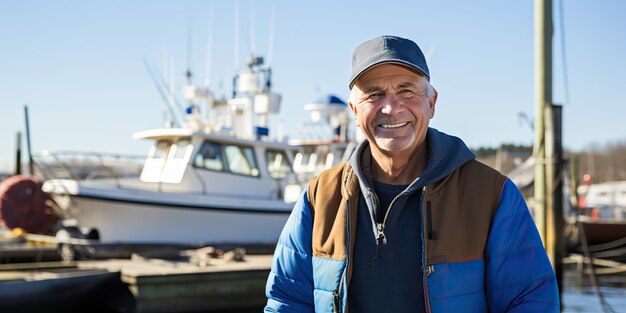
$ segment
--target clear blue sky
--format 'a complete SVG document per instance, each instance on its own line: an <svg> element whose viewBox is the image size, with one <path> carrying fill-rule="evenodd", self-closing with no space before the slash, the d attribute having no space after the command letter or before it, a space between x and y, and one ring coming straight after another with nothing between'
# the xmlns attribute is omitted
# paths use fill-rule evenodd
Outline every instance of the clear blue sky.
<svg viewBox="0 0 626 313"><path fill-rule="evenodd" d="M148 143L132 141L132 132L161 126L163 122L163 104L143 65L144 58L161 69L164 54L175 64L177 86L182 85L187 61L187 41L190 19L192 32L191 65L198 81L204 80L210 1L0 1L0 170L12 170L14 166L15 133L24 128L23 106L26 102L30 108L33 151L75 150L143 154L147 151ZM299 123L309 118L302 106L330 92L347 99L352 49L361 42L381 34L394 34L414 39L429 54L432 82L440 94L433 126L463 138L470 147L495 146L504 143L530 144L533 139L532 130L517 117L521 111L533 118L534 110L533 1L297 1L277 0L272 58L274 90L283 94L281 117L289 134L296 135ZM554 103L564 103L564 142L568 149L580 150L596 143L600 145L626 139L626 18L626 0L564 0L564 30L559 23L559 1L554 0ZM219 95L230 93L235 64L235 1L213 1L213 48L210 75L212 88ZM240 0L240 65L250 52L267 55L273 2ZM565 36L570 101L565 97L560 36Z"/></svg>

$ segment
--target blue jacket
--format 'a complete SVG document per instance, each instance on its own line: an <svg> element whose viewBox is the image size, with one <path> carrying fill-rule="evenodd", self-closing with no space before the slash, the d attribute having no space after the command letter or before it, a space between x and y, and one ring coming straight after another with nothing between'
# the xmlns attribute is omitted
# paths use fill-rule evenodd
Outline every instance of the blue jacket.
<svg viewBox="0 0 626 313"><path fill-rule="evenodd" d="M429 182L413 183L408 188L417 188L423 184L420 208L422 215L422 250L425 312L559 312L558 290L552 269L531 216L519 191L512 182L492 169L472 159L464 144L457 138L428 129L429 161L425 174L431 178ZM357 149L350 163L341 164L323 173L312 181L295 206L284 228L277 245L266 291L268 301L264 312L346 312L356 228L355 223L359 196L368 192L367 170L360 166L360 160L368 146L366 142ZM427 215L426 206L432 207Z"/></svg>

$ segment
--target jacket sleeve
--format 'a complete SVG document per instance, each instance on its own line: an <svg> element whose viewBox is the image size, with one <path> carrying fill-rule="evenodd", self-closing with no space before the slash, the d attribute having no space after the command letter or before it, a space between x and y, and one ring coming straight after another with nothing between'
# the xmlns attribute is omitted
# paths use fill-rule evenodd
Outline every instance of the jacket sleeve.
<svg viewBox="0 0 626 313"><path fill-rule="evenodd" d="M312 216L306 190L306 188L299 200L295 205L289 218L283 229L277 244L273 259L272 266L266 286L266 295L268 299L264 312L292 312L305 313L314 311L312 264L311 256L312 252L311 238L312 234Z"/></svg>
<svg viewBox="0 0 626 313"><path fill-rule="evenodd" d="M553 270L534 222L520 192L511 180L507 179L501 194L499 206L492 223L485 255L486 265L486 290L489 312L560 312L560 303L557 284Z"/></svg>

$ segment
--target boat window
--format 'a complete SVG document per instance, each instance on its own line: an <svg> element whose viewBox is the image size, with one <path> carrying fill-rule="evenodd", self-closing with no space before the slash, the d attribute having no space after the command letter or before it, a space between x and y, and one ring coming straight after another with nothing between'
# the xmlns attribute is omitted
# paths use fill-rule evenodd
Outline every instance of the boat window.
<svg viewBox="0 0 626 313"><path fill-rule="evenodd" d="M252 148L248 147L244 147L232 145L227 145L224 150L226 158L227 164L229 170L234 173L239 174L250 176L259 176L259 171L257 167Z"/></svg>
<svg viewBox="0 0 626 313"><path fill-rule="evenodd" d="M187 150L190 146L191 142L188 138L183 138L185 139L180 139L177 141L175 146L176 148L173 158L176 159L183 159L185 155Z"/></svg>
<svg viewBox="0 0 626 313"><path fill-rule="evenodd" d="M154 159L165 159L168 153L171 143L169 140L160 140L156 143L154 151L151 158Z"/></svg>
<svg viewBox="0 0 626 313"><path fill-rule="evenodd" d="M224 167L222 160L222 148L220 144L212 142L204 142L199 151L194 159L194 164L196 167L219 171L222 171Z"/></svg>
<svg viewBox="0 0 626 313"><path fill-rule="evenodd" d="M292 168L289 162L286 154L282 151L266 150L267 169L270 176L275 179L280 179L285 178L288 174L292 172Z"/></svg>

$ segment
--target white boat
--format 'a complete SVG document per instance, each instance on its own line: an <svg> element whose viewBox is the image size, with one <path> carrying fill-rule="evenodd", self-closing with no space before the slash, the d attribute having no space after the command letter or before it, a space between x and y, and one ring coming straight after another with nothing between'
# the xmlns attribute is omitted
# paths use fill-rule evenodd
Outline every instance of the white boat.
<svg viewBox="0 0 626 313"><path fill-rule="evenodd" d="M304 109L310 112L310 122L303 124L300 130L300 138L288 140L291 145L301 147L301 151L297 152L294 158L293 167L299 181L306 182L326 169L348 160L351 154L356 147L357 142L350 126L351 118L347 103L333 95L328 95L318 100L305 105Z"/></svg>
<svg viewBox="0 0 626 313"><path fill-rule="evenodd" d="M82 229L96 229L102 242L213 243L275 243L295 201L301 192L300 184L289 184L294 178L292 167L293 156L299 148L283 141L271 140L268 134L267 115L277 113L280 107L280 95L270 91L270 69L263 66L263 58L250 58L248 68L235 76L233 97L229 100L214 101L211 92L192 86L185 86L185 95L190 102L184 126L149 130L134 133L133 138L154 141L138 177L123 177L116 175L106 178L96 175L89 178L48 179L42 188L52 196L67 220L74 221ZM207 116L202 116L196 107L201 100L207 104ZM101 172L118 173L113 168Z"/></svg>

